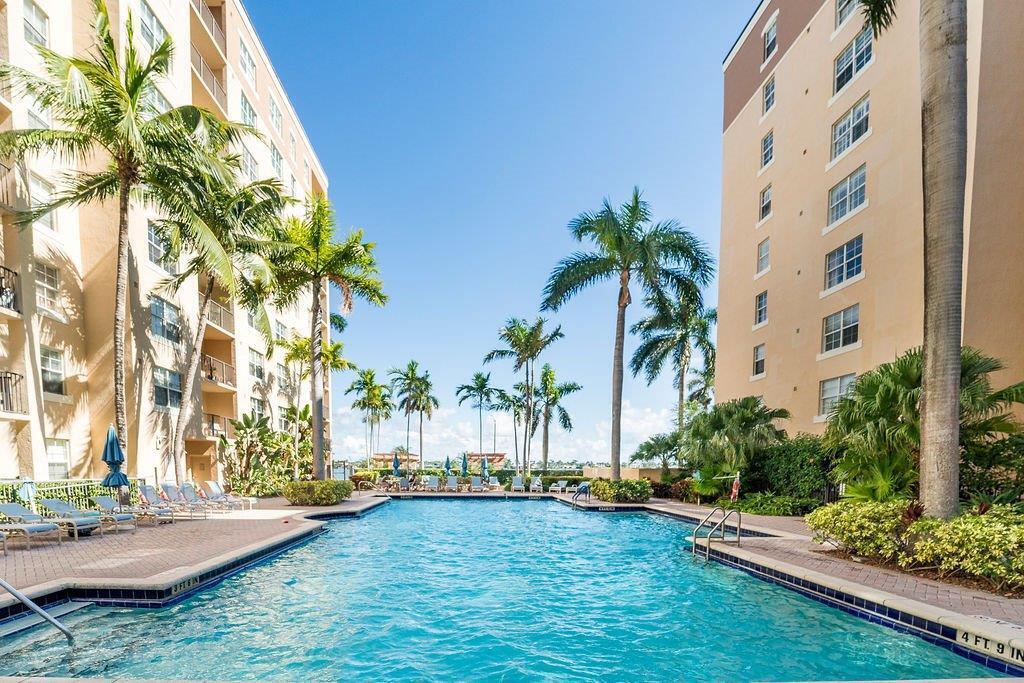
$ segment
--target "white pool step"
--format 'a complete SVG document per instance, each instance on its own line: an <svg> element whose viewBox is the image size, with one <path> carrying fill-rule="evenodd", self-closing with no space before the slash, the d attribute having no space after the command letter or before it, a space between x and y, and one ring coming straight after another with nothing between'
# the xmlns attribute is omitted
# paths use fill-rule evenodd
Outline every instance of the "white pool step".
<svg viewBox="0 0 1024 683"><path fill-rule="evenodd" d="M0 626L0 638L29 629L44 622L43 618L32 612L25 615L6 622ZM68 620L61 620L61 618L87 607L92 607L94 603L73 601L57 605L45 610L52 616L68 625Z"/></svg>

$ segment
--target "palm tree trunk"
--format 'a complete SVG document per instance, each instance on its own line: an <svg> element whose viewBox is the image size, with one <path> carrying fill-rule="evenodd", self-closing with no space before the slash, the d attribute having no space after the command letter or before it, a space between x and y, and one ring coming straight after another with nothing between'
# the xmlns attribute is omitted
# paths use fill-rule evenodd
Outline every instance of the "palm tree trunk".
<svg viewBox="0 0 1024 683"><path fill-rule="evenodd" d="M479 446L481 455L482 457L483 451L482 443L483 437L482 416L483 400L481 397L479 408Z"/></svg>
<svg viewBox="0 0 1024 683"><path fill-rule="evenodd" d="M520 461L519 457L518 436L518 424L513 411L513 432L514 442L515 464L515 470L518 475L519 472Z"/></svg>
<svg viewBox="0 0 1024 683"><path fill-rule="evenodd" d="M966 0L921 0L919 21L922 110L922 140L924 223L924 330L921 414L921 500L928 515L949 519L958 511L960 449L959 445L963 240L967 145Z"/></svg>
<svg viewBox="0 0 1024 683"><path fill-rule="evenodd" d="M406 411L407 421L407 433L406 448L407 470L411 467L410 438L411 422L411 413L408 411Z"/></svg>
<svg viewBox="0 0 1024 683"><path fill-rule="evenodd" d="M130 195L131 187L122 179L119 194L118 239L116 273L114 321L113 322L113 357L115 425L118 439L123 449L128 450L127 409L125 390L126 339L125 341L127 309L129 293L128 288L129 235L128 222Z"/></svg>
<svg viewBox="0 0 1024 683"><path fill-rule="evenodd" d="M310 375L311 387L312 430L313 472L314 479L323 480L326 474L323 432L323 389L321 377L323 371L321 351L322 341L322 314L320 298L324 288L324 278L318 278L313 288L312 314L310 343L311 351L311 371Z"/></svg>
<svg viewBox="0 0 1024 683"><path fill-rule="evenodd" d="M621 417L623 382L623 362L625 327L625 316L626 308L630 302L630 295L628 287L629 273L624 271L620 276L620 291L618 300L613 360L612 395L611 456L611 480L619 480L621 476L620 453L621 449Z"/></svg>
<svg viewBox="0 0 1024 683"><path fill-rule="evenodd" d="M201 357L201 352L209 310L215 283L215 279L212 275L208 277L207 285L201 300L200 313L192 345L188 352L182 390L183 401L178 413L172 440L171 453L173 458L176 482L179 487L184 481L184 433L192 411L192 394L194 386L194 378L198 370Z"/></svg>
<svg viewBox="0 0 1024 683"><path fill-rule="evenodd" d="M542 472L546 473L548 469L549 435L549 424L551 416L550 408L545 408L543 422L542 453Z"/></svg>
<svg viewBox="0 0 1024 683"><path fill-rule="evenodd" d="M690 358L690 350L687 344L685 345L680 357L680 364L678 378L677 430L682 430L684 423L686 399L686 379Z"/></svg>
<svg viewBox="0 0 1024 683"><path fill-rule="evenodd" d="M423 411L419 411L419 447L420 453L421 463L424 462L423 445Z"/></svg>

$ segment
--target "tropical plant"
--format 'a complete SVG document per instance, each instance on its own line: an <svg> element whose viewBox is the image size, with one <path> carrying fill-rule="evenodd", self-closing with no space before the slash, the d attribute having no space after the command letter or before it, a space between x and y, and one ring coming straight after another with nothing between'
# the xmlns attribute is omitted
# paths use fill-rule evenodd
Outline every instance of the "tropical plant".
<svg viewBox="0 0 1024 683"><path fill-rule="evenodd" d="M363 241L363 232L357 229L341 242L334 241L335 220L329 201L323 195L314 195L307 200L304 218L292 217L284 223L284 238L295 246L278 265L277 274L279 286L276 292L276 304L283 306L294 305L312 286L310 348L311 401L313 413L313 441L314 477L321 480L327 475L324 445L324 393L322 379L325 373L321 349L328 332L325 325L323 305L329 285L334 285L341 294L341 313L348 314L356 297L381 307L388 301L379 278L373 243Z"/></svg>
<svg viewBox="0 0 1024 683"><path fill-rule="evenodd" d="M509 359L513 361L513 369L517 372L522 370L524 374L522 394L524 399L524 415L531 415L535 413L536 398L535 365L538 358L551 344L564 336L559 325L549 332L545 331L544 327L547 321L539 316L532 325L523 319L510 318L499 331L499 338L506 346L490 351L484 358L484 364L497 359ZM533 420L524 421L523 460L524 471L529 475L530 463L531 438L536 428Z"/></svg>
<svg viewBox="0 0 1024 683"><path fill-rule="evenodd" d="M518 435L519 426L523 419L526 413L525 398L512 391L512 392L502 389L496 389L493 406L495 410L509 414L512 418L513 422L514 454L514 471L520 472L520 465Z"/></svg>
<svg viewBox="0 0 1024 683"><path fill-rule="evenodd" d="M571 431L573 427L571 417L562 404L563 399L577 392L582 390L582 386L574 382L558 382L554 371L549 364L545 364L542 368L539 384L537 390L538 409L542 426L542 471L546 472L548 468L549 440L550 423L557 417L558 423L564 431Z"/></svg>
<svg viewBox="0 0 1024 683"><path fill-rule="evenodd" d="M479 452L483 454L483 410L491 410L497 389L490 385L490 373L475 372L470 383L458 386L456 390L456 396L460 405L467 401L471 401L471 407L478 410L479 424ZM545 465L546 463L546 451L545 453Z"/></svg>
<svg viewBox="0 0 1024 683"><path fill-rule="evenodd" d="M715 367L715 357L705 357L703 366L693 372L693 378L688 381L687 386L689 392L688 399L705 410L709 409L714 399Z"/></svg>
<svg viewBox="0 0 1024 683"><path fill-rule="evenodd" d="M356 397L352 405L353 409L362 411L368 431L366 455L368 469L370 464L374 442L374 436L376 428L385 414L390 415L391 400L389 386L377 382L375 370L371 369L363 369L358 371L356 378L348 388L345 395L354 393Z"/></svg>
<svg viewBox="0 0 1024 683"><path fill-rule="evenodd" d="M283 487L283 494L290 504L301 506L323 506L336 505L350 497L355 488L353 482L346 480L327 480L325 481L301 481L287 482Z"/></svg>
<svg viewBox="0 0 1024 683"><path fill-rule="evenodd" d="M419 365L417 361L411 359L405 368L393 368L389 371L393 393L398 400L397 407L406 416L407 424L405 452L407 456L407 469L410 462L408 458L411 426L411 415L418 410L415 400L416 388L423 378L419 373ZM423 461L421 451L420 456L421 465Z"/></svg>
<svg viewBox="0 0 1024 683"><path fill-rule="evenodd" d="M283 417L291 428L293 445L292 452L293 479L298 480L302 475L312 475L312 455L311 450L312 416L310 407L307 403L300 408L295 405L290 405L284 408Z"/></svg>
<svg viewBox="0 0 1024 683"><path fill-rule="evenodd" d="M423 421L425 416L428 421L432 419L433 411L439 407L439 400L433 394L433 384L430 378L430 373L425 371L413 388L410 398L412 407L419 416L419 447L421 462L424 462L423 431Z"/></svg>
<svg viewBox="0 0 1024 683"><path fill-rule="evenodd" d="M0 63L0 80L10 83L15 98L38 103L61 127L10 130L0 133L0 156L20 161L38 153L54 152L86 169L67 173L50 203L32 207L18 218L23 225L59 207L117 200L117 238L112 339L113 363L113 399L116 433L122 446L127 448L126 355L126 322L129 293L129 216L132 200L171 212L170 200L177 195L182 181L195 175L209 175L226 180L230 174L216 154L247 128L218 120L211 112L189 105L163 111L159 108L157 84L167 75L174 49L169 36L147 54L139 54L134 36L135 25L129 11L122 40L115 40L105 1L94 0L93 47L85 57L65 55L41 45L33 45L41 59L41 72L7 63ZM199 241L215 247L209 235Z"/></svg>
<svg viewBox="0 0 1024 683"><path fill-rule="evenodd" d="M733 471L742 469L751 455L756 450L766 448L784 439L786 432L775 425L777 421L790 418L786 409L772 409L766 406L760 397L749 396L714 405L709 411L697 414L685 426L682 433L684 451L701 465L702 469L712 463L723 463Z"/></svg>
<svg viewBox="0 0 1024 683"><path fill-rule="evenodd" d="M641 340L631 359L630 368L634 377L643 372L649 386L661 373L666 362L670 359L675 372L673 382L678 391L677 406L677 428L683 427L687 398L687 376L693 351L699 351L707 363L714 364L715 348L713 338L713 329L717 319L716 309L704 309L699 290L693 288L678 300L669 300L659 296L649 297L648 304L653 309L650 315L633 325L631 333L640 336Z"/></svg>
<svg viewBox="0 0 1024 683"><path fill-rule="evenodd" d="M592 495L599 500L616 503L646 503L653 494L653 488L650 481L645 479L633 480L609 480L597 478L591 481L590 488Z"/></svg>
<svg viewBox="0 0 1024 683"><path fill-rule="evenodd" d="M967 0L920 0L918 29L921 94L924 255L924 293L923 368L920 455L921 480L920 497L929 514L949 519L958 509L960 442L959 434L961 357L964 225L967 161ZM897 0L861 0L865 16L877 37L895 21Z"/></svg>
<svg viewBox="0 0 1024 683"><path fill-rule="evenodd" d="M843 498L863 502L886 502L896 499L908 499L912 497L918 476L912 459L905 452L884 452L866 462L855 478L851 478L845 485L843 491Z"/></svg>
<svg viewBox="0 0 1024 683"><path fill-rule="evenodd" d="M268 418L245 413L239 420L230 420L235 433L233 441L229 441L223 434L218 441L218 458L223 468L224 476L232 490L243 495L266 496L279 494L282 486L290 477L288 457L280 457L290 448L289 435L277 432L270 428Z"/></svg>
<svg viewBox="0 0 1024 683"><path fill-rule="evenodd" d="M629 459L630 463L645 463L654 462L659 463L662 471L661 480L667 484L671 478L670 471L672 461L678 461L680 450L680 436L678 432L655 434L640 444Z"/></svg>
<svg viewBox="0 0 1024 683"><path fill-rule="evenodd" d="M714 272L713 259L702 242L672 219L651 224L651 213L638 188L634 188L632 198L616 210L606 198L599 211L582 213L570 222L569 229L577 241L591 240L596 248L593 252L577 252L562 260L553 271L545 288L542 310L556 310L587 287L609 279L617 279L618 287L612 382L611 474L614 481L620 479L621 420L625 323L626 308L632 301L630 286L635 281L646 296L662 299L680 296L710 282Z"/></svg>

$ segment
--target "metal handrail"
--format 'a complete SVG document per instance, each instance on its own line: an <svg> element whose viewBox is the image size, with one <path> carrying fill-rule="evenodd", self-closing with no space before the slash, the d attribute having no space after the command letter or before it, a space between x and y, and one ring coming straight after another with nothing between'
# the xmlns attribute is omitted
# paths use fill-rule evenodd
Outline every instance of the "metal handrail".
<svg viewBox="0 0 1024 683"><path fill-rule="evenodd" d="M217 326L229 332L234 332L234 317L232 313L228 308L214 300L211 300L208 318L208 322Z"/></svg>
<svg viewBox="0 0 1024 683"><path fill-rule="evenodd" d="M727 510L721 506L716 506L703 519L695 529L693 534L694 538L691 548L692 555L696 556L698 543L697 540L699 530L707 524L715 513L721 511L723 515L722 519L712 526L707 537L706 552L706 559L710 558L711 541L716 531L718 531L724 543L725 537L725 522L735 513L737 517L737 545L739 545L742 531L742 513L738 510Z"/></svg>
<svg viewBox="0 0 1024 683"><path fill-rule="evenodd" d="M215 41L222 50L226 50L226 40L224 32L217 21L211 10L203 0L192 0L192 4L197 10L204 23L213 36Z"/></svg>
<svg viewBox="0 0 1024 683"><path fill-rule="evenodd" d="M208 355L202 355L202 374L203 378L213 382L230 386L236 386L236 375L234 366L221 360Z"/></svg>
<svg viewBox="0 0 1024 683"><path fill-rule="evenodd" d="M213 69L206 61L196 47L192 44L191 51L192 65L197 74L210 91L214 98L222 108L227 109L227 95L223 85Z"/></svg>
<svg viewBox="0 0 1024 683"><path fill-rule="evenodd" d="M16 599L60 631L66 638L70 644L74 644L74 637L71 631L33 601L4 580L0 578L0 587L2 587Z"/></svg>

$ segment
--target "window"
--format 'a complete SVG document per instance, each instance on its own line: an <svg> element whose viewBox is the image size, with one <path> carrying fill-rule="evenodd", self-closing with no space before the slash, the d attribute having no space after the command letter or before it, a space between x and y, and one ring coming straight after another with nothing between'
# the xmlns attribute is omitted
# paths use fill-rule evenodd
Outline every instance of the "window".
<svg viewBox="0 0 1024 683"><path fill-rule="evenodd" d="M180 407L182 398L182 382L181 374L161 367L154 367L153 375L154 389L154 402L157 407L176 408Z"/></svg>
<svg viewBox="0 0 1024 683"><path fill-rule="evenodd" d="M269 100L269 106L270 120L273 128L279 132L282 130L282 113L276 101L272 97Z"/></svg>
<svg viewBox="0 0 1024 683"><path fill-rule="evenodd" d="M155 335L173 343L180 342L181 333L180 324L180 312L177 307L158 297L153 297L150 303L151 331Z"/></svg>
<svg viewBox="0 0 1024 683"><path fill-rule="evenodd" d="M47 46L48 42L49 28L48 17L34 1L30 0L25 0L24 5L24 24L25 40L36 45Z"/></svg>
<svg viewBox="0 0 1024 683"><path fill-rule="evenodd" d="M773 108L775 100L775 79L773 75L764 85L762 90L763 108L763 114L765 114Z"/></svg>
<svg viewBox="0 0 1024 683"><path fill-rule="evenodd" d="M265 400L253 397L250 399L251 413L258 419L265 417L266 411Z"/></svg>
<svg viewBox="0 0 1024 683"><path fill-rule="evenodd" d="M296 179L294 175L290 173L289 177L290 181L289 188L290 186L290 196L294 197L298 197Z"/></svg>
<svg viewBox="0 0 1024 683"><path fill-rule="evenodd" d="M759 344L753 348L753 356L752 375L757 376L765 373L765 368L766 348L765 344Z"/></svg>
<svg viewBox="0 0 1024 683"><path fill-rule="evenodd" d="M767 237L757 245L757 273L761 273L768 269L770 264L769 255L770 247L769 245L770 241Z"/></svg>
<svg viewBox="0 0 1024 683"><path fill-rule="evenodd" d="M276 376L279 381L283 381L287 379L287 370L286 366L282 363L276 363Z"/></svg>
<svg viewBox="0 0 1024 683"><path fill-rule="evenodd" d="M29 196L31 208L35 210L50 203L52 199L53 187L50 183L35 175L31 175L29 181ZM35 218L32 224L33 228L44 228L52 231L56 229L53 211L49 211Z"/></svg>
<svg viewBox="0 0 1024 683"><path fill-rule="evenodd" d="M763 62L765 62L775 54L777 47L777 20L773 19L767 26L763 35Z"/></svg>
<svg viewBox="0 0 1024 683"><path fill-rule="evenodd" d="M769 217L772 212L772 186L769 185L761 191L760 198L759 220L763 220Z"/></svg>
<svg viewBox="0 0 1024 683"><path fill-rule="evenodd" d="M858 73L870 62L872 55L872 35L870 26L866 25L851 43L845 47L835 61L834 74L834 92L838 93Z"/></svg>
<svg viewBox="0 0 1024 683"><path fill-rule="evenodd" d="M284 432L289 432L291 429L291 423L286 416L286 408L282 406L279 406L278 411L278 430Z"/></svg>
<svg viewBox="0 0 1024 683"><path fill-rule="evenodd" d="M255 329L256 325L255 315L252 310L247 310L247 323L249 327Z"/></svg>
<svg viewBox="0 0 1024 683"><path fill-rule="evenodd" d="M832 188L829 193L829 208L828 223L831 225L851 212L863 205L866 200L866 166L862 165Z"/></svg>
<svg viewBox="0 0 1024 683"><path fill-rule="evenodd" d="M755 311L754 324L759 324L767 321L767 314L768 292L764 291L755 296Z"/></svg>
<svg viewBox="0 0 1024 683"><path fill-rule="evenodd" d="M855 380L856 376L853 372L842 376L828 379L821 381L819 387L819 415L828 415L832 411L839 399L848 393Z"/></svg>
<svg viewBox="0 0 1024 683"><path fill-rule="evenodd" d="M857 343L859 334L859 303L826 317L823 326L823 353Z"/></svg>
<svg viewBox="0 0 1024 683"><path fill-rule="evenodd" d="M176 259L172 258L170 254L170 246L155 223L150 221L148 225L148 254L150 262L158 266L166 272L173 274L177 274L177 266Z"/></svg>
<svg viewBox="0 0 1024 683"><path fill-rule="evenodd" d="M245 177L251 182L256 182L258 175L258 166L255 158L248 149L243 148L241 158L241 170Z"/></svg>
<svg viewBox="0 0 1024 683"><path fill-rule="evenodd" d="M831 158L835 159L869 131L869 98L865 96L839 119L832 127L832 143Z"/></svg>
<svg viewBox="0 0 1024 683"><path fill-rule="evenodd" d="M46 347L40 347L40 364L43 393L62 395L66 394L64 384L65 376L63 355L60 350Z"/></svg>
<svg viewBox="0 0 1024 683"><path fill-rule="evenodd" d="M240 40L240 66L242 71L251 83L255 84L256 80L256 67L255 62L250 52L245 43Z"/></svg>
<svg viewBox="0 0 1024 683"><path fill-rule="evenodd" d="M283 180L283 158L279 150L275 145L271 144L271 157L273 170L278 179Z"/></svg>
<svg viewBox="0 0 1024 683"><path fill-rule="evenodd" d="M836 5L836 27L842 25L849 16L852 15L859 3L859 0L837 0Z"/></svg>
<svg viewBox="0 0 1024 683"><path fill-rule="evenodd" d="M251 348L249 350L249 374L259 380L264 380L265 376L263 361L263 354L255 349Z"/></svg>
<svg viewBox="0 0 1024 683"><path fill-rule="evenodd" d="M274 330L274 335L276 339L282 341L286 339L287 333L287 327L283 323L279 321L275 321Z"/></svg>
<svg viewBox="0 0 1024 683"><path fill-rule="evenodd" d="M826 255L825 274L825 290L829 289L838 285L862 272L862 234L858 236L830 252Z"/></svg>
<svg viewBox="0 0 1024 683"><path fill-rule="evenodd" d="M255 110L245 95L241 94L240 106L241 114L241 121L245 124L251 127L256 127L256 114Z"/></svg>
<svg viewBox="0 0 1024 683"><path fill-rule="evenodd" d="M297 154L296 139L294 133L290 133L289 138L290 151L292 159L295 159Z"/></svg>
<svg viewBox="0 0 1024 683"><path fill-rule="evenodd" d="M163 94L155 87L151 87L144 91L142 97L143 106L149 110L144 112L144 117L148 119L167 112L171 109L171 104Z"/></svg>
<svg viewBox="0 0 1024 683"><path fill-rule="evenodd" d="M768 165L773 159L773 131L771 131L762 139L761 146L761 166L762 168Z"/></svg>
<svg viewBox="0 0 1024 683"><path fill-rule="evenodd" d="M37 261L34 268L36 289L36 303L39 308L54 313L59 310L60 294L60 276L59 269Z"/></svg>
<svg viewBox="0 0 1024 683"><path fill-rule="evenodd" d="M148 47L148 52L151 53L167 38L167 33L163 26L159 21L147 2L142 0L140 10L140 32L144 45Z"/></svg>
<svg viewBox="0 0 1024 683"><path fill-rule="evenodd" d="M46 453L48 465L48 477L50 481L64 480L69 478L70 461L70 452L68 439L60 439L46 438L45 443Z"/></svg>
<svg viewBox="0 0 1024 683"><path fill-rule="evenodd" d="M28 124L30 128L43 129L48 129L52 127L51 117L49 111L36 102L35 104L29 107L27 111Z"/></svg>

